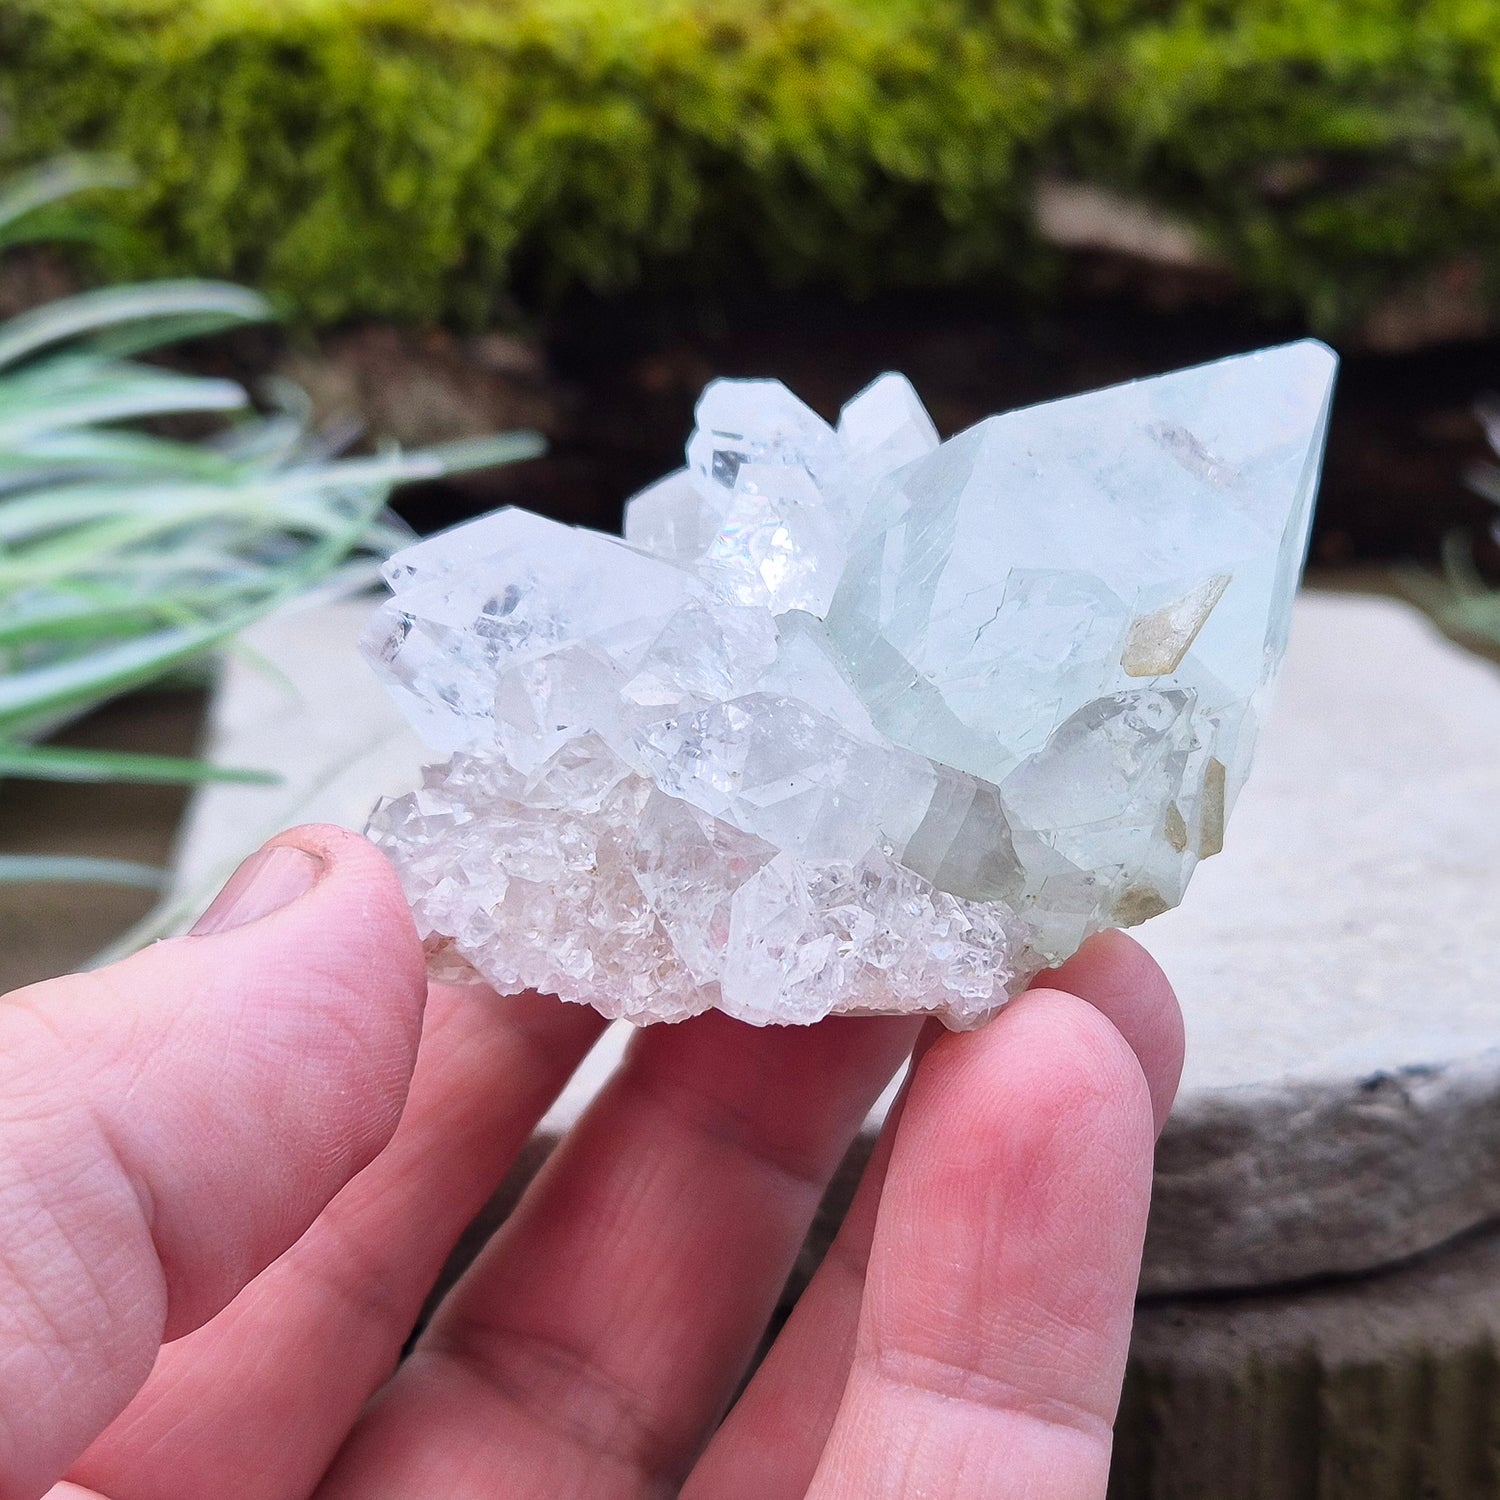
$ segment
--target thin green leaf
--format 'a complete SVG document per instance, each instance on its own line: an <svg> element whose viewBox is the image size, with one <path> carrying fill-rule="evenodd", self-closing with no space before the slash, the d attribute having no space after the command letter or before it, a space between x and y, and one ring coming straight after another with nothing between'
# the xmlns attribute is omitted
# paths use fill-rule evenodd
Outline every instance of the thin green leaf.
<svg viewBox="0 0 1500 1500"><path fill-rule="evenodd" d="M71 856L0 855L0 883L21 884L25 883L56 882L112 885L159 891L166 887L168 871L140 863L109 859Z"/></svg>
<svg viewBox="0 0 1500 1500"><path fill-rule="evenodd" d="M413 456L420 455L437 461L445 474L458 473L523 461L543 454L547 448L546 440L539 434L525 429L511 432L432 445L414 452Z"/></svg>
<svg viewBox="0 0 1500 1500"><path fill-rule="evenodd" d="M143 561L156 566L180 554L153 553L146 544L176 538L190 527L238 526L242 533L286 532L304 536L326 535L340 528L343 517L329 508L280 502L278 495L250 488L240 492L186 490L175 493L151 493L141 498L162 503L135 508L52 528L47 535L32 537L24 551L13 548L11 557L0 560L0 587L33 587L91 573L95 567L130 566L130 552L139 549Z"/></svg>
<svg viewBox="0 0 1500 1500"><path fill-rule="evenodd" d="M91 483L60 487L42 495L21 497L0 508L0 541L15 545L58 533L60 538L0 564L0 584L36 583L83 564L89 555L119 552L198 521L224 519L315 535L340 528L344 518L329 497L383 495L396 483L438 477L465 468L500 464L540 452L542 439L528 432L371 458L338 461L291 469L255 480L241 479L230 487L208 484L147 487L130 496L115 485Z"/></svg>
<svg viewBox="0 0 1500 1500"><path fill-rule="evenodd" d="M0 775L30 780L83 783L184 784L217 783L272 785L282 780L277 773L262 770L217 766L202 760L156 755L56 746L0 743Z"/></svg>
<svg viewBox="0 0 1500 1500"><path fill-rule="evenodd" d="M15 552L28 543L98 524L112 525L123 520L134 522L144 517L158 525L203 515L222 516L235 501L243 505L243 493L232 486L189 482L146 484L112 482L107 479L56 485L41 494L19 496L0 506L0 542Z"/></svg>
<svg viewBox="0 0 1500 1500"><path fill-rule="evenodd" d="M0 734L12 740L34 737L39 726L48 726L161 676L211 649L327 573L356 545L380 509L381 499L375 495L339 527L284 566L275 585L251 605L212 622L164 630L101 649L84 657L54 663L0 678Z"/></svg>
<svg viewBox="0 0 1500 1500"><path fill-rule="evenodd" d="M77 155L58 158L13 178L0 193L0 250L29 237L19 233L19 226L38 210L85 191L107 187L123 188L133 185L137 179L133 170L122 162L105 158Z"/></svg>
<svg viewBox="0 0 1500 1500"><path fill-rule="evenodd" d="M70 646L104 638L136 634L168 624L184 624L192 618L202 618L214 606L232 594L228 589L205 590L195 595L124 602L115 597L90 602L62 597L46 598L33 614L0 618L0 649L11 650L38 643Z"/></svg>
<svg viewBox="0 0 1500 1500"><path fill-rule="evenodd" d="M539 455L545 448L545 439L532 432L513 432L489 438L472 439L372 457L291 470L277 480L276 488L281 494L382 485L388 486L519 461Z"/></svg>
<svg viewBox="0 0 1500 1500"><path fill-rule="evenodd" d="M155 508L141 508L33 537L25 548L12 547L10 557L0 557L0 587L18 591L48 586L62 587L72 580L166 571L211 576L221 571L230 574L284 559L295 548L295 540L343 535L350 516L379 510L385 494L345 497L341 505L309 503L306 498L247 487L237 494L186 492ZM275 549L258 558L257 543Z"/></svg>
<svg viewBox="0 0 1500 1500"><path fill-rule="evenodd" d="M87 336L71 347L101 358L123 359L222 332L228 329L274 318L274 310L268 309L261 319L229 318L209 313L172 315L119 326Z"/></svg>
<svg viewBox="0 0 1500 1500"><path fill-rule="evenodd" d="M267 472L278 470L292 461L298 453L305 450L309 441L306 423L300 415L282 411L255 421L241 420L203 444L206 449L239 466L247 467L254 465Z"/></svg>
<svg viewBox="0 0 1500 1500"><path fill-rule="evenodd" d="M266 321L274 314L268 302L256 293L228 284L202 280L180 280L95 289L57 300L16 316L0 327L0 369L18 362L45 348L91 336L103 336L120 325L139 324L128 352L172 341L174 327L191 326L195 332L209 332L246 323ZM126 352L117 340L109 351L115 355Z"/></svg>
<svg viewBox="0 0 1500 1500"><path fill-rule="evenodd" d="M144 478L230 481L238 477L245 466L233 453L198 443L180 442L136 431L85 428L43 433L25 441L0 447L0 493L20 494L43 486L61 486L93 478L128 483Z"/></svg>
<svg viewBox="0 0 1500 1500"><path fill-rule="evenodd" d="M103 648L93 653L0 678L0 735L23 737L29 725L62 712L91 705L154 679L166 670L214 646L234 632L242 622L238 616L193 627L170 628Z"/></svg>
<svg viewBox="0 0 1500 1500"><path fill-rule="evenodd" d="M27 443L42 435L91 424L187 413L209 413L242 409L249 403L245 391L234 381L185 376L149 368L69 357L50 360L22 372L0 385L0 447Z"/></svg>

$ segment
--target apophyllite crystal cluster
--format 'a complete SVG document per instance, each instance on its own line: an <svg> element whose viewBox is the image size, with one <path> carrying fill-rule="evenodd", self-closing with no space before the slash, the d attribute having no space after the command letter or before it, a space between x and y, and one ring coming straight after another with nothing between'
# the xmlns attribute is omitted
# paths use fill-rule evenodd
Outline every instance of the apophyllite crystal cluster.
<svg viewBox="0 0 1500 1500"><path fill-rule="evenodd" d="M974 1025L1099 927L1133 925L1177 903L1197 861L1218 852L1285 639L1319 473L1335 360L1321 344L1302 342L991 418L943 443L908 381L886 374L848 403L831 426L774 380L716 380L701 397L685 466L628 503L624 540L506 509L407 548L387 565L392 595L372 627L366 650L440 761L419 788L378 808L371 831L399 867L437 974L547 991L636 1021L677 1020L714 1006L752 1023L810 1022L834 1012L934 1011L952 1026Z"/></svg>

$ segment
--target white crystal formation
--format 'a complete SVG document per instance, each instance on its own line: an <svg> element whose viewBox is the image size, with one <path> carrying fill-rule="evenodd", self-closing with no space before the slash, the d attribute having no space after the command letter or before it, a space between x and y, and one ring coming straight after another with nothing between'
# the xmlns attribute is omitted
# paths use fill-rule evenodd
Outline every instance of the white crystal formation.
<svg viewBox="0 0 1500 1500"><path fill-rule="evenodd" d="M418 790L381 804L371 830L399 868L437 974L548 991L636 1021L677 1020L714 1006L751 1023L812 1022L833 1012L935 1012L952 1026L973 1026L1096 929L1134 924L1177 903L1197 860L1218 852L1285 641L1321 460L1335 361L1320 343L1301 342L991 418L943 444L906 379L883 375L828 425L777 381L714 381L701 398L685 466L629 502L623 540L506 509L403 550L386 568L392 592L368 635L367 652L442 762Z"/></svg>

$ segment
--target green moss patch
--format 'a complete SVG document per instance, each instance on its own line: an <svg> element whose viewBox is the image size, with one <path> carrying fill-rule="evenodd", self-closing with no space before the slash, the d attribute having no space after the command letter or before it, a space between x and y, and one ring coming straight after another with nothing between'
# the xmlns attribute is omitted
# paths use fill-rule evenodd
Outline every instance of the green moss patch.
<svg viewBox="0 0 1500 1500"><path fill-rule="evenodd" d="M1043 171L1083 176L1166 205L1199 227L1271 306L1301 308L1322 328L1352 319L1380 296L1469 253L1490 273L1500 249L1500 0L1260 0L1170 4L1136 0L322 0L6 0L0 11L0 161L31 160L64 147L113 151L137 165L143 184L121 201L122 232L94 251L107 275L186 273L232 276L273 292L312 323L362 316L476 326L516 294L529 302L575 285L611 291L650 276L709 281L734 272L852 289L1036 277L1049 259L1031 231L1032 182Z"/></svg>

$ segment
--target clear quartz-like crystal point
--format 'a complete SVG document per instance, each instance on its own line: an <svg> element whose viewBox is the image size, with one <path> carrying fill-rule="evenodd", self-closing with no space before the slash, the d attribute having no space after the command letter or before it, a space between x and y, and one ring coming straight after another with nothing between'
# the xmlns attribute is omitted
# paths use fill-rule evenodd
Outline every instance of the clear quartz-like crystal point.
<svg viewBox="0 0 1500 1500"><path fill-rule="evenodd" d="M888 372L843 406L836 431L850 454L889 470L923 456L939 446L938 432L908 379L902 375Z"/></svg>
<svg viewBox="0 0 1500 1500"><path fill-rule="evenodd" d="M414 545L388 564L392 594L367 636L367 654L444 763L430 768L423 788L381 805L371 830L400 870L437 971L544 989L635 1021L676 1020L715 1006L752 1023L811 1022L833 1012L933 1011L953 1026L973 1026L1099 927L1138 923L1178 902L1196 861L1218 852L1284 644L1317 484L1336 361L1322 344L1302 342L999 416L942 443L908 380L885 374L851 400L833 428L776 381L714 381L701 398L685 466L628 503L624 542L508 509Z"/></svg>

